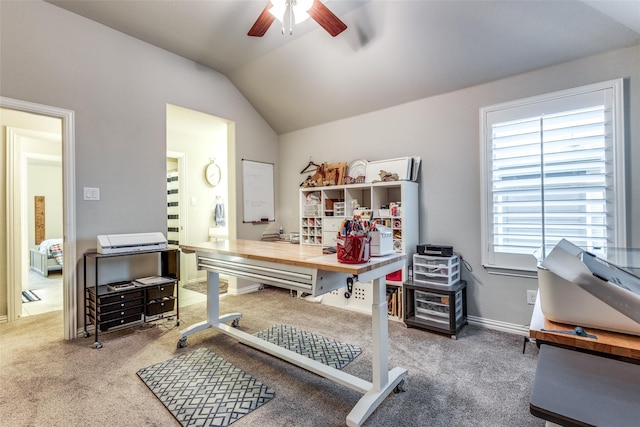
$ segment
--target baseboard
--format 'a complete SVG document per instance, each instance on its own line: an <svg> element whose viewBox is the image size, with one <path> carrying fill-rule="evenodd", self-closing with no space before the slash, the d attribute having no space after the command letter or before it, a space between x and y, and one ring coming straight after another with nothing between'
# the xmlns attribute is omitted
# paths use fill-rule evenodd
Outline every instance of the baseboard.
<svg viewBox="0 0 640 427"><path fill-rule="evenodd" d="M8 316L4 315L2 316L0 316L0 323L8 323Z"/></svg>
<svg viewBox="0 0 640 427"><path fill-rule="evenodd" d="M263 285L258 283L255 284L247 286L245 286L239 289L237 288L232 288L230 285L227 289L227 295L241 295L250 293L258 291L262 289L263 289Z"/></svg>
<svg viewBox="0 0 640 427"><path fill-rule="evenodd" d="M519 325L490 319L482 318L474 316L467 316L468 323L474 325L482 327L489 329L497 330L509 333L520 335L529 335L529 330L528 326Z"/></svg>

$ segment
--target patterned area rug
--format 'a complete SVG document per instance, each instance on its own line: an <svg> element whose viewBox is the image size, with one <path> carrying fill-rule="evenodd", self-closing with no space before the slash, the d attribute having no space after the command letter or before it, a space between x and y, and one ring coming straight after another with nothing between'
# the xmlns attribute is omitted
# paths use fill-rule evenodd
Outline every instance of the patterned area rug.
<svg viewBox="0 0 640 427"><path fill-rule="evenodd" d="M34 292L30 290L25 290L27 291L22 291L22 303L26 303L41 300L41 298L37 296Z"/></svg>
<svg viewBox="0 0 640 427"><path fill-rule="evenodd" d="M227 426L272 399L275 395L274 391L204 347L192 352L140 370L136 373L149 388L183 426Z"/></svg>
<svg viewBox="0 0 640 427"><path fill-rule="evenodd" d="M208 293L208 285L206 281L190 283L183 285L183 288L190 290L207 295ZM227 292L228 284L227 280L221 278L219 284L219 294L223 294Z"/></svg>
<svg viewBox="0 0 640 427"><path fill-rule="evenodd" d="M334 339L325 337L312 333L304 331L285 325L275 325L268 329L259 332L254 335L260 338L314 360L337 369L342 369L349 363L362 353L362 349L356 346L339 342Z"/></svg>

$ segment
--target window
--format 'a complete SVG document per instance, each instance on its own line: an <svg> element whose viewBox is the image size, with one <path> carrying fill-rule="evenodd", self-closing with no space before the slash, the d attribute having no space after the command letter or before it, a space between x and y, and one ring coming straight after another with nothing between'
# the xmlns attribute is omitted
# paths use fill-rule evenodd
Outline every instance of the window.
<svg viewBox="0 0 640 427"><path fill-rule="evenodd" d="M626 247L622 83L622 79L488 107L481 109L482 175L482 222L483 264L490 272L508 274L535 272L536 260L533 254L542 248L547 251L564 238L583 248Z"/></svg>

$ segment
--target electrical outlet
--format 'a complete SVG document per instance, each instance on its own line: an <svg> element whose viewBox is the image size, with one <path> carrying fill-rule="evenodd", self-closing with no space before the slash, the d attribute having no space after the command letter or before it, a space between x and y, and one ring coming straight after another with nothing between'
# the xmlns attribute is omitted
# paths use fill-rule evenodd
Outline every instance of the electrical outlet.
<svg viewBox="0 0 640 427"><path fill-rule="evenodd" d="M536 300L537 296L537 291L535 290L527 290L527 304L531 305L535 305Z"/></svg>

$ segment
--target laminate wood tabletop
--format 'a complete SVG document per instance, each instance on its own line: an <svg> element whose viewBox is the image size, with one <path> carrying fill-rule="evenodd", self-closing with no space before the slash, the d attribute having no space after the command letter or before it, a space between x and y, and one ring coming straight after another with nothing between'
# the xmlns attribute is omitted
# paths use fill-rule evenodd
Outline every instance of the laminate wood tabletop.
<svg viewBox="0 0 640 427"><path fill-rule="evenodd" d="M597 339L556 332L551 332L556 330L567 331L572 331L575 327L581 325L572 325L561 323L551 321L545 317L540 306L540 299L538 298L535 304L530 326L530 337L537 341L573 347L577 348L635 360L640 364L640 336L633 335L601 330L593 328L584 328L588 334L596 335Z"/></svg>
<svg viewBox="0 0 640 427"><path fill-rule="evenodd" d="M348 264L338 262L336 254L323 254L321 246L316 246L264 241L242 240L224 240L213 242L205 242L194 244L181 244L180 247L184 252L213 253L278 263L287 265L291 265L349 274L358 275L405 258L405 254L397 253L382 257L372 257L368 262L357 264Z"/></svg>

